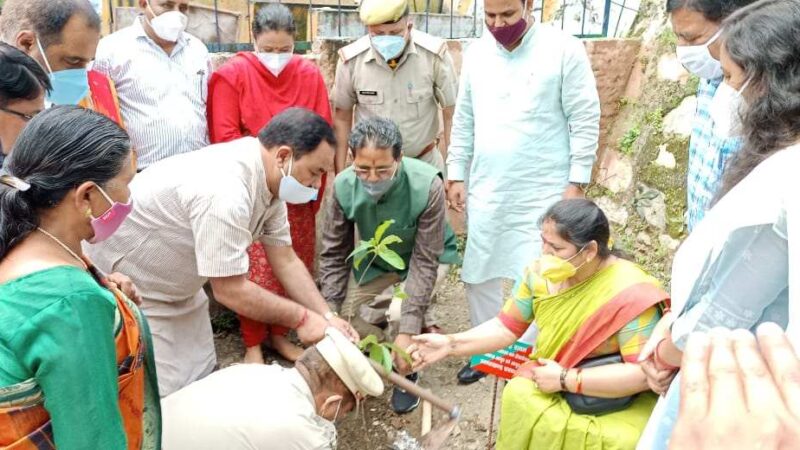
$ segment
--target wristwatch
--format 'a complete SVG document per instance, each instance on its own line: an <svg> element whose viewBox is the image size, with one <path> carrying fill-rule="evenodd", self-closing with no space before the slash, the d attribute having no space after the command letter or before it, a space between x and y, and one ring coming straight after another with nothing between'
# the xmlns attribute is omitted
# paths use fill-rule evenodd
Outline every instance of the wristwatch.
<svg viewBox="0 0 800 450"><path fill-rule="evenodd" d="M333 311L329 311L323 315L324 319L327 321L333 320L331 319L338 316L339 315L335 312Z"/></svg>

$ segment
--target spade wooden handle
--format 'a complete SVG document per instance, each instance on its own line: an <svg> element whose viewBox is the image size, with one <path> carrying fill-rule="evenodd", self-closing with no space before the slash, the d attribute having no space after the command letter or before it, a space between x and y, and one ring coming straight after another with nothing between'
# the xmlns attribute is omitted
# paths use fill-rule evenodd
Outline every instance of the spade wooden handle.
<svg viewBox="0 0 800 450"><path fill-rule="evenodd" d="M436 395L428 389L423 388L408 380L404 377L394 372L386 373L383 367L374 361L370 359L369 362L379 375L393 384L417 397L429 402L434 406L448 413L451 419L459 419L461 411L459 406L449 402Z"/></svg>

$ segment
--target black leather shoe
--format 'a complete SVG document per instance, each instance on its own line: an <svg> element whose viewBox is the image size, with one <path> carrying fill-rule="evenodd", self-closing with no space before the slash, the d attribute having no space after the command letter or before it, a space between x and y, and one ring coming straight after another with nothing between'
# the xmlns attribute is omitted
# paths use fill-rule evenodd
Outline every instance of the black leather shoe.
<svg viewBox="0 0 800 450"><path fill-rule="evenodd" d="M398 387L395 387L391 399L391 406L393 411L398 414L405 414L414 410L419 406L420 402L419 398ZM418 373L414 373L405 377L406 379L416 384L418 383L419 377Z"/></svg>
<svg viewBox="0 0 800 450"><path fill-rule="evenodd" d="M472 368L468 362L457 374L458 383L467 385L474 383L485 377L486 375L485 373L478 371Z"/></svg>

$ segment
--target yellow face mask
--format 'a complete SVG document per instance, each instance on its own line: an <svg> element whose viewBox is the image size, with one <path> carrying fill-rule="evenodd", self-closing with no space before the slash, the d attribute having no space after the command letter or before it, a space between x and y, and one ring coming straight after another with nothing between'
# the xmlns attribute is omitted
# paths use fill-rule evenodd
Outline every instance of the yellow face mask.
<svg viewBox="0 0 800 450"><path fill-rule="evenodd" d="M554 284L558 284L576 275L578 269L583 266L585 262L577 267L570 262L583 251L585 247L582 247L577 253L567 260L565 260L557 256L548 254L542 255L539 260L540 274L545 279Z"/></svg>

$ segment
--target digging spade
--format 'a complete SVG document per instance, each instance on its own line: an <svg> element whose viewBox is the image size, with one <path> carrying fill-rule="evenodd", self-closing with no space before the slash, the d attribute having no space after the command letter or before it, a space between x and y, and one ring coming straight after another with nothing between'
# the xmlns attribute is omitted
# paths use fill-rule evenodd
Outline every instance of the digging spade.
<svg viewBox="0 0 800 450"><path fill-rule="evenodd" d="M426 450L437 450L441 447L454 429L460 417L461 413L460 407L447 401L436 395L429 390L421 387L394 372L387 373L383 367L374 361L369 360L372 366L376 372L393 384L439 409L446 412L449 416L449 420L426 434L421 439L420 448Z"/></svg>

